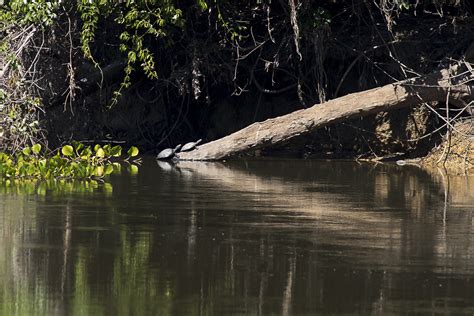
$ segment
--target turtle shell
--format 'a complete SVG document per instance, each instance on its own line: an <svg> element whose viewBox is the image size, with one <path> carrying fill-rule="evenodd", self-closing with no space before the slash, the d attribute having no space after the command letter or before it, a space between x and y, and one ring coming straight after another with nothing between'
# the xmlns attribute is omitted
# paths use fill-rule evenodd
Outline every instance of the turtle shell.
<svg viewBox="0 0 474 316"><path fill-rule="evenodd" d="M169 159L173 157L175 153L179 151L181 147L181 143L174 148L175 149L169 148L167 148L163 150L158 154L156 158L159 159Z"/></svg>
<svg viewBox="0 0 474 316"><path fill-rule="evenodd" d="M171 158L174 154L175 150L170 148L168 148L163 150L157 155L157 159L167 159Z"/></svg>
<svg viewBox="0 0 474 316"><path fill-rule="evenodd" d="M181 148L181 152L190 151L194 149L202 140L203 139L200 139L195 142L191 142L187 143Z"/></svg>

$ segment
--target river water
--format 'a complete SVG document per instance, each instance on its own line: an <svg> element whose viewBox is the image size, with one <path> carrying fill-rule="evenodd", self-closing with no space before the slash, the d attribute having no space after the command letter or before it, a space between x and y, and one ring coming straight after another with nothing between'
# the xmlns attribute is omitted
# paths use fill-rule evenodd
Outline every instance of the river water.
<svg viewBox="0 0 474 316"><path fill-rule="evenodd" d="M426 314L444 313L473 315L474 308L474 177L447 176L441 169L428 173L413 166L380 165L343 162L276 160L205 163L182 162L176 167L147 158L136 174L111 175L104 183L41 183L0 185L0 315L211 315Z"/></svg>

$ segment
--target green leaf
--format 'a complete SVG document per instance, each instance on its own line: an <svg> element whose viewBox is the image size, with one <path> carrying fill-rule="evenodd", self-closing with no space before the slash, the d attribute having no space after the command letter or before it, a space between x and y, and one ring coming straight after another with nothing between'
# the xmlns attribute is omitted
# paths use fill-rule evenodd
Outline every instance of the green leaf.
<svg viewBox="0 0 474 316"><path fill-rule="evenodd" d="M198 0L198 4L201 10L203 11L207 10L208 6L206 2L203 0Z"/></svg>
<svg viewBox="0 0 474 316"><path fill-rule="evenodd" d="M103 149L102 148L98 148L98 150L96 152L96 156L100 158L104 158L105 157L105 153Z"/></svg>
<svg viewBox="0 0 474 316"><path fill-rule="evenodd" d="M121 155L122 150L121 146L117 145L117 146L112 147L110 151L110 155L114 157L120 157Z"/></svg>
<svg viewBox="0 0 474 316"><path fill-rule="evenodd" d="M102 177L104 174L104 168L103 166L99 166L95 168L95 170L94 175L100 177Z"/></svg>
<svg viewBox="0 0 474 316"><path fill-rule="evenodd" d="M130 157L134 157L138 155L139 151L137 147L133 146L127 151L127 153Z"/></svg>
<svg viewBox="0 0 474 316"><path fill-rule="evenodd" d="M6 153L0 152L0 162L4 162L8 160L9 158L9 157Z"/></svg>
<svg viewBox="0 0 474 316"><path fill-rule="evenodd" d="M111 174L114 170L114 168L112 164L108 164L105 168L104 174L107 175Z"/></svg>
<svg viewBox="0 0 474 316"><path fill-rule="evenodd" d="M84 149L84 145L81 143L77 141L72 141L72 144L74 148L76 151L76 153L80 153L79 152L83 147Z"/></svg>
<svg viewBox="0 0 474 316"><path fill-rule="evenodd" d="M90 158L92 154L92 152L89 146L85 148L81 151L80 155L81 159L86 160Z"/></svg>
<svg viewBox="0 0 474 316"><path fill-rule="evenodd" d="M31 152L31 151L30 147L25 147L22 151L22 152L25 156L29 156Z"/></svg>
<svg viewBox="0 0 474 316"><path fill-rule="evenodd" d="M40 153L41 149L41 145L39 144L35 144L32 146L32 150L35 155L38 155Z"/></svg>
<svg viewBox="0 0 474 316"><path fill-rule="evenodd" d="M73 154L73 147L69 145L66 145L62 147L61 151L64 156L72 156Z"/></svg>

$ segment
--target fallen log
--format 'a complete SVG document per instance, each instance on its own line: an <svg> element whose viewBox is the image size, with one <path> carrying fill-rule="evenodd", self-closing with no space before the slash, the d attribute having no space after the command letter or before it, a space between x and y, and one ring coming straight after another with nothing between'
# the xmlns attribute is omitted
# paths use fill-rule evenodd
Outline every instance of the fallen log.
<svg viewBox="0 0 474 316"><path fill-rule="evenodd" d="M455 66L426 76L406 80L361 92L351 94L334 99L322 104L317 104L307 109L300 110L261 122L254 123L234 133L217 140L199 146L195 151L179 153L180 160L220 160L243 153L284 143L298 136L312 132L322 127L335 123L380 112L409 107L414 107L424 102L441 101L448 100L454 104L463 103L463 99L468 98L473 99L472 82L474 78L474 73L468 70L461 71L460 67Z"/></svg>

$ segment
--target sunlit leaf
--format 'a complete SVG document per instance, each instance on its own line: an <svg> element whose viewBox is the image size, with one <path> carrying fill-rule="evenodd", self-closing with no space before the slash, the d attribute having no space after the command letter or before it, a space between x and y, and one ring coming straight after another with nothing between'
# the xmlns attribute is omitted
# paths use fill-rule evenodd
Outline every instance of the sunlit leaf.
<svg viewBox="0 0 474 316"><path fill-rule="evenodd" d="M64 156L72 156L73 154L73 147L69 145L66 145L62 147L61 151Z"/></svg>
<svg viewBox="0 0 474 316"><path fill-rule="evenodd" d="M131 146L129 150L128 149L127 153L130 157L134 157L138 155L139 151L137 147L133 146Z"/></svg>
<svg viewBox="0 0 474 316"><path fill-rule="evenodd" d="M95 171L95 175L99 177L102 177L104 173L104 168L103 166L99 166L97 167L96 167Z"/></svg>
<svg viewBox="0 0 474 316"><path fill-rule="evenodd" d="M23 154L27 156L29 156L31 152L31 151L30 147L25 147L22 151Z"/></svg>
<svg viewBox="0 0 474 316"><path fill-rule="evenodd" d="M106 155L110 155L110 146L109 144L105 144L107 145L103 146L103 149L106 154Z"/></svg>
<svg viewBox="0 0 474 316"><path fill-rule="evenodd" d="M121 146L117 146L119 145L112 147L110 151L110 155L114 157L120 157L121 155L122 150Z"/></svg>
<svg viewBox="0 0 474 316"><path fill-rule="evenodd" d="M72 145L76 151L76 153L78 153L79 155L80 150L85 147L84 146L82 143L81 143L77 141L72 141Z"/></svg>
<svg viewBox="0 0 474 316"><path fill-rule="evenodd" d="M96 152L96 156L100 158L104 158L105 156L105 152L102 148L98 148L98 150Z"/></svg>
<svg viewBox="0 0 474 316"><path fill-rule="evenodd" d="M42 148L40 144L35 144L32 146L32 150L35 155L38 155L40 153L41 149Z"/></svg>
<svg viewBox="0 0 474 316"><path fill-rule="evenodd" d="M105 172L104 170L105 175L109 175L109 174L113 173L114 169L113 165L112 164L108 164L105 168Z"/></svg>

